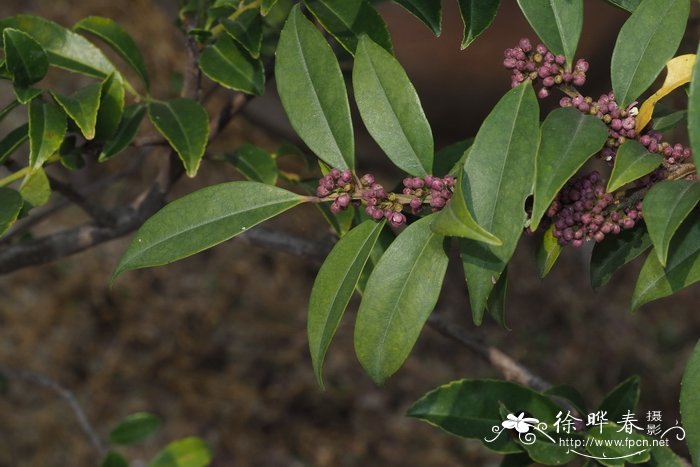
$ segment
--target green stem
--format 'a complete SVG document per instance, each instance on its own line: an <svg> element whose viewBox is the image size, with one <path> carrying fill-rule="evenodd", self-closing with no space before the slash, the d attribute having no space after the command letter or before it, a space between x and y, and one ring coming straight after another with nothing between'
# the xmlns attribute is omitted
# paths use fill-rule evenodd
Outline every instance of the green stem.
<svg viewBox="0 0 700 467"><path fill-rule="evenodd" d="M9 185L14 182L24 177L30 170L29 166L28 166L21 169L16 172L12 173L5 177L0 180L0 186L4 187Z"/></svg>

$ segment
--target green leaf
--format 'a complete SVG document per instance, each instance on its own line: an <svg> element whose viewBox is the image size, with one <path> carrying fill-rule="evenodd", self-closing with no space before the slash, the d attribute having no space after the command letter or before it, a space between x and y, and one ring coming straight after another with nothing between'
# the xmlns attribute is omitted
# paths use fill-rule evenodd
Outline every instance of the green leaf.
<svg viewBox="0 0 700 467"><path fill-rule="evenodd" d="M147 110L145 106L141 104L135 104L125 108L122 117L120 124L112 138L106 141L99 156L99 162L103 162L108 160L128 147L131 142L138 131L140 124Z"/></svg>
<svg viewBox="0 0 700 467"><path fill-rule="evenodd" d="M610 193L629 183L645 176L652 172L662 164L663 156L653 153L648 152L642 144L635 140L628 140L619 147L615 160L612 172L606 188L606 192Z"/></svg>
<svg viewBox="0 0 700 467"><path fill-rule="evenodd" d="M208 115L205 109L197 102L191 99L183 98L178 98L166 102L150 101L148 107L148 114L151 121L161 134L165 137L181 159L189 177L194 177L198 169L208 141L209 129Z"/></svg>
<svg viewBox="0 0 700 467"><path fill-rule="evenodd" d="M469 46L475 39L489 27L495 18L500 4L500 0L491 0L486 2L478 0L459 0L460 13L464 24L464 31L461 46L462 50Z"/></svg>
<svg viewBox="0 0 700 467"><path fill-rule="evenodd" d="M113 137L119 126L123 115L125 100L124 84L118 76L112 74L103 81L95 131L95 137L100 140L105 140Z"/></svg>
<svg viewBox="0 0 700 467"><path fill-rule="evenodd" d="M688 180L675 180L673 181L664 181L654 184L644 198L644 217L650 237L660 263L665 266L669 245L674 234L684 220L700 201L700 182Z"/></svg>
<svg viewBox="0 0 700 467"><path fill-rule="evenodd" d="M15 190L3 187L0 187L0 235L4 234L15 222L23 205L23 200L21 195Z"/></svg>
<svg viewBox="0 0 700 467"><path fill-rule="evenodd" d="M196 437L190 437L170 443L151 460L147 467L204 467L210 465L212 459L212 455L210 450L206 443L201 439Z"/></svg>
<svg viewBox="0 0 700 467"><path fill-rule="evenodd" d="M509 454L505 455L502 460L499 467L522 467L531 465L534 461L531 460L527 453L521 452L522 453Z"/></svg>
<svg viewBox="0 0 700 467"><path fill-rule="evenodd" d="M250 9L242 12L235 20L223 19L221 23L227 33L237 42L254 58L259 57L262 44L263 32L260 11L256 9Z"/></svg>
<svg viewBox="0 0 700 467"><path fill-rule="evenodd" d="M114 451L109 451L105 457L99 467L129 467L129 464L126 458L125 458L120 454Z"/></svg>
<svg viewBox="0 0 700 467"><path fill-rule="evenodd" d="M138 231L113 274L113 279L126 270L164 265L192 255L218 244L244 232L252 227L305 201L303 197L279 188L255 182L231 182L210 186L187 195L167 205L144 223Z"/></svg>
<svg viewBox="0 0 700 467"><path fill-rule="evenodd" d="M646 465L648 467L686 467L687 463L673 452L669 447L655 446L650 449L651 459Z"/></svg>
<svg viewBox="0 0 700 467"><path fill-rule="evenodd" d="M487 309L489 313L500 326L506 329L510 329L507 324L505 315L506 311L505 306L506 302L507 286L508 282L507 277L507 268L501 275L490 294L487 301Z"/></svg>
<svg viewBox="0 0 700 467"><path fill-rule="evenodd" d="M335 246L322 265L315 280L309 301L307 328L311 357L318 384L323 388L322 369L324 358L363 270L386 222L378 222L367 220L347 233Z"/></svg>
<svg viewBox="0 0 700 467"><path fill-rule="evenodd" d="M537 162L534 195L534 202L531 219L531 230L536 230L543 216L559 192L568 180L572 178L590 157L601 149L607 140L608 132L607 126L597 117L584 114L573 108L560 108L551 112L544 121L541 128L541 141L537 158Z"/></svg>
<svg viewBox="0 0 700 467"><path fill-rule="evenodd" d="M345 83L337 60L333 51L321 34L304 16L297 5L292 10L282 31L276 53L276 62L275 71L278 93L292 126L300 137L317 156L332 167L341 169L354 168L354 141L350 110Z"/></svg>
<svg viewBox="0 0 700 467"><path fill-rule="evenodd" d="M670 130L674 128L678 125L683 123L687 123L688 111L686 110L681 110L670 114L659 117L655 117L652 122L652 126L653 130L660 132L664 132Z"/></svg>
<svg viewBox="0 0 700 467"><path fill-rule="evenodd" d="M649 449L640 448L646 440L643 435L636 432L628 433L619 426L613 423L607 423L600 428L592 429L587 432L587 437L592 440L585 443L586 449L589 453L595 456L595 460L599 463L606 466L623 466L627 463L634 464L640 464L650 460L650 454ZM632 444L625 444L628 442Z"/></svg>
<svg viewBox="0 0 700 467"><path fill-rule="evenodd" d="M28 87L14 86L13 89L15 95L18 101L22 104L26 104L38 96L43 92L41 89L33 87Z"/></svg>
<svg viewBox="0 0 700 467"><path fill-rule="evenodd" d="M507 433L501 434L494 442L486 443L483 438L494 438L493 426L500 427L503 420L499 408L502 404L517 414L524 412L531 414L541 420L554 420L560 409L546 397L530 389L510 382L487 380L464 380L455 381L431 391L415 402L408 412L408 416L418 418L460 437L480 440L487 447L498 452L520 452L521 448L511 440Z"/></svg>
<svg viewBox="0 0 700 467"><path fill-rule="evenodd" d="M561 1L539 0L518 0L518 4L528 21L539 37L554 55L563 54L566 58L568 67L571 67L583 25L583 0L565 0Z"/></svg>
<svg viewBox="0 0 700 467"><path fill-rule="evenodd" d="M635 259L650 248L652 244L649 235L643 225L630 230L624 230L618 235L609 235L600 243L596 243L593 249L590 266L590 279L592 287L596 289L608 283L614 273L622 267Z"/></svg>
<svg viewBox="0 0 700 467"><path fill-rule="evenodd" d="M23 199L33 207L38 207L47 203L51 194L51 190L49 181L43 169L42 168L38 168L27 174L18 190Z"/></svg>
<svg viewBox="0 0 700 467"><path fill-rule="evenodd" d="M688 134L692 151L693 160L696 167L700 167L700 60L696 60L691 79L688 101L688 113L687 117L688 121ZM698 48L698 55L700 55L700 45Z"/></svg>
<svg viewBox="0 0 700 467"><path fill-rule="evenodd" d="M452 198L444 208L435 215L430 228L439 235L467 238L487 243L491 245L501 245L502 243L499 239L478 225L467 207L464 195L465 185L465 181L464 172L460 170L460 174L454 194Z"/></svg>
<svg viewBox="0 0 700 467"><path fill-rule="evenodd" d="M700 392L697 390L700 385L700 341L696 346L686 365L681 385L680 406L682 421L687 437L688 448L693 461L697 464L700 460Z"/></svg>
<svg viewBox="0 0 700 467"><path fill-rule="evenodd" d="M262 62L253 58L228 36L221 36L214 44L206 47L200 57L200 68L205 75L222 86L255 95L263 95L265 78Z"/></svg>
<svg viewBox="0 0 700 467"><path fill-rule="evenodd" d="M156 416L150 413L144 412L138 412L129 415L116 426L109 434L109 439L111 443L122 445L134 444L142 441L153 435L161 427L161 420Z"/></svg>
<svg viewBox="0 0 700 467"><path fill-rule="evenodd" d="M50 92L54 99L61 107L64 111L76 124L86 139L89 140L94 139L96 122L102 87L102 83L94 83L80 89L71 96L66 96L52 90Z"/></svg>
<svg viewBox="0 0 700 467"><path fill-rule="evenodd" d="M612 57L611 68L612 87L618 104L624 108L636 99L649 87L664 68L669 59L673 57L683 36L689 12L690 0L644 0L620 29Z"/></svg>
<svg viewBox="0 0 700 467"><path fill-rule="evenodd" d="M372 272L385 252L389 247L396 237L395 233L390 229L383 229L378 239L373 248L369 258L363 269L357 284L356 289L360 295L363 295Z"/></svg>
<svg viewBox="0 0 700 467"><path fill-rule="evenodd" d="M362 119L370 134L395 165L411 175L424 176L432 172L433 154L434 147L431 129L420 103L418 95L401 65L390 53L364 35L358 43L352 77L355 97Z"/></svg>
<svg viewBox="0 0 700 467"><path fill-rule="evenodd" d="M374 7L365 0L305 0L304 3L307 7L323 26L349 53L354 54L360 37L365 34L370 38L389 52L393 53L391 38L386 24Z"/></svg>
<svg viewBox="0 0 700 467"><path fill-rule="evenodd" d="M461 255L468 285L473 317L476 324L481 322L487 299L492 289L513 253L524 228L526 216L524 208L525 200L532 191L535 174L534 166L539 139L539 107L532 86L528 83L512 89L502 98L482 124L465 163L465 197L468 206L478 224L502 241L502 246L492 246L468 240L461 242Z"/></svg>
<svg viewBox="0 0 700 467"><path fill-rule="evenodd" d="M632 12L638 7L642 0L606 0L611 4L618 7L623 9L629 12Z"/></svg>
<svg viewBox="0 0 700 467"><path fill-rule="evenodd" d="M17 128L16 128L6 135L0 142L0 164L4 164L4 163L24 141L28 140L28 124L24 124Z"/></svg>
<svg viewBox="0 0 700 467"><path fill-rule="evenodd" d="M231 155L227 156L227 160L231 162L237 170L245 176L248 180L255 181L271 185L276 185L278 174L278 168L273 154L263 149L250 144L245 144L240 147Z"/></svg>
<svg viewBox="0 0 700 467"><path fill-rule="evenodd" d="M556 385L542 392L546 396L562 398L570 402L579 413L583 414L587 413L585 401L580 393L573 387L566 385Z"/></svg>
<svg viewBox="0 0 700 467"><path fill-rule="evenodd" d="M25 87L40 81L47 73L49 64L47 54L40 44L34 40L31 36L21 31L11 28L5 28L3 31L3 44L5 55L5 63L15 85Z"/></svg>
<svg viewBox="0 0 700 467"><path fill-rule="evenodd" d="M661 265L656 254L650 254L647 258L640 273L633 295L631 308L634 310L651 301L668 296L700 280L700 216L689 216L674 236L669 247L667 263L665 268Z"/></svg>
<svg viewBox="0 0 700 467"><path fill-rule="evenodd" d="M392 0L396 3L402 6L425 24L436 36L440 36L441 32L441 27L442 7L441 0Z"/></svg>
<svg viewBox="0 0 700 467"><path fill-rule="evenodd" d="M263 16L266 16L275 5L277 2L277 0L262 0L260 9Z"/></svg>
<svg viewBox="0 0 700 467"><path fill-rule="evenodd" d="M26 15L18 15L0 20L0 30L10 27L24 31L30 35L46 50L49 62L51 65L95 77L103 78L116 71L115 67L99 49L83 37L51 21L36 16Z"/></svg>
<svg viewBox="0 0 700 467"><path fill-rule="evenodd" d="M148 89L150 85L148 74L143 58L137 46L131 36L117 23L111 19L97 16L91 16L83 19L74 25L73 29L77 31L82 31L90 33L100 38L106 43L130 65L134 69Z"/></svg>
<svg viewBox="0 0 700 467"><path fill-rule="evenodd" d="M553 267L561 252L562 248L553 234L553 227L549 227L544 233L540 244L537 250L536 259L539 278L543 278L547 276Z"/></svg>
<svg viewBox="0 0 700 467"><path fill-rule="evenodd" d="M640 388L640 380L638 376L632 376L618 385L604 397L604 399L600 405L599 410L607 412L607 419L613 422L619 420L630 410L633 414L639 400Z"/></svg>
<svg viewBox="0 0 700 467"><path fill-rule="evenodd" d="M33 100L29 106L29 115L28 119L30 148L30 164L31 168L39 168L54 153L59 149L67 128L66 116L60 108L52 103L44 103L38 100Z"/></svg>
<svg viewBox="0 0 700 467"><path fill-rule="evenodd" d="M61 164L70 170L78 170L84 168L85 162L83 155L80 149L76 147L76 135L70 135L64 139L58 152Z"/></svg>
<svg viewBox="0 0 700 467"><path fill-rule="evenodd" d="M380 384L398 370L408 356L437 301L448 263L448 258L443 248L443 237L430 231L431 216L427 216L408 226L394 241L380 259L369 278L357 316L355 330L355 348L358 359L373 381Z"/></svg>
<svg viewBox="0 0 700 467"><path fill-rule="evenodd" d="M440 177L443 177L449 174L456 175L458 176L462 171L464 157L466 152L473 144L474 138L468 138L468 139L452 144L440 150L435 154L433 164L433 175Z"/></svg>

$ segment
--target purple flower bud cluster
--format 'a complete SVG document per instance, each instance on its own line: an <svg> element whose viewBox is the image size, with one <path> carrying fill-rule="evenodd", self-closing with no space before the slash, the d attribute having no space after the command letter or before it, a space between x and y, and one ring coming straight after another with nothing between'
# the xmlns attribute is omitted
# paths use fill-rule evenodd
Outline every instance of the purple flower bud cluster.
<svg viewBox="0 0 700 467"><path fill-rule="evenodd" d="M418 214L424 203L429 204L433 212L441 210L451 198L456 181L455 177L449 176L442 178L429 175L422 179L418 177L408 177L403 180L403 194L412 197L409 204L413 214Z"/></svg>
<svg viewBox="0 0 700 467"><path fill-rule="evenodd" d="M582 86L585 82L589 64L585 59L579 59L576 63L573 70L569 71L565 69L566 60L563 55L554 55L542 44L538 44L534 49L528 38L522 38L517 47L505 49L503 65L508 69L512 70L511 81L511 86L515 87L527 79L532 81L541 80L542 86L538 92L538 97L542 99L548 97L551 89L555 86L565 84L571 84L575 86Z"/></svg>
<svg viewBox="0 0 700 467"><path fill-rule="evenodd" d="M316 191L316 195L320 198L325 198L335 196L330 208L331 211L336 214L346 209L350 204L352 200L352 194L354 190L353 176L350 170L341 170L334 168L325 176L320 179L319 184Z"/></svg>
<svg viewBox="0 0 700 467"><path fill-rule="evenodd" d="M579 248L587 240L603 241L607 234L618 234L624 229L631 229L642 216L642 201L637 202L632 206L625 206L614 198L612 194L605 192L605 184L598 172L594 171L589 174L576 179L570 180L557 196L547 211L547 217L551 219L553 227L553 235L557 238L560 245L572 245Z"/></svg>
<svg viewBox="0 0 700 467"><path fill-rule="evenodd" d="M361 187L361 198L362 202L365 206L365 211L372 219L378 220L386 218L389 224L394 227L398 227L402 225L406 222L406 218L402 212L403 208L402 204L396 202L396 195L392 193L387 194L382 185L376 182L375 177L370 174L366 174L360 179Z"/></svg>
<svg viewBox="0 0 700 467"><path fill-rule="evenodd" d="M660 132L650 131L642 135L639 139L640 143L646 147L650 152L654 152L664 156L666 163L669 165L681 164L686 162L691 158L692 154L691 149L686 147L679 143L673 145L667 142L662 141L662 136Z"/></svg>

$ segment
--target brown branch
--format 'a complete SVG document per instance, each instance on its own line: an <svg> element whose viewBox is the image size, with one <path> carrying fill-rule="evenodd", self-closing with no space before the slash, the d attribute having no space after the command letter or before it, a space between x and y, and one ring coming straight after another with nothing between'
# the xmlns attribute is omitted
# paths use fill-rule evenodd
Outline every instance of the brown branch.
<svg viewBox="0 0 700 467"><path fill-rule="evenodd" d="M61 193L67 199L78 206L96 222L100 226L114 226L115 220L111 212L104 209L100 206L92 202L82 194L80 193L70 185L61 181L50 175L47 175L52 190Z"/></svg>
<svg viewBox="0 0 700 467"><path fill-rule="evenodd" d="M74 414L82 430L101 459L106 453L106 449L104 444L97 432L88 419L73 393L45 375L26 370L8 368L0 365L0 374L8 379L28 382L42 386L54 392L67 403Z"/></svg>

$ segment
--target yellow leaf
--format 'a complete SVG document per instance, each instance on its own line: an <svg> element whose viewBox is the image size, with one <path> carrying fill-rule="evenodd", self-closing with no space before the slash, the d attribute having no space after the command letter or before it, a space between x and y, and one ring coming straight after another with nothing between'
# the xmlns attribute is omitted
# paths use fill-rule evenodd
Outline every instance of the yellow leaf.
<svg viewBox="0 0 700 467"><path fill-rule="evenodd" d="M644 127L648 124L652 117L654 107L658 101L677 88L689 82L696 59L696 54L687 54L675 57L667 63L667 75L662 87L646 100L639 109L636 121L636 132L639 134Z"/></svg>

